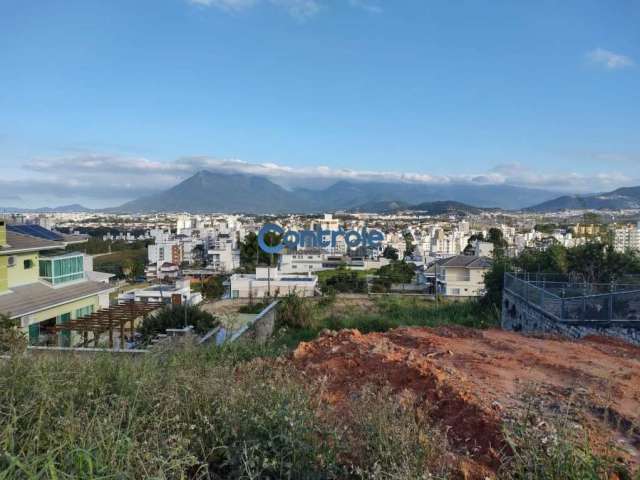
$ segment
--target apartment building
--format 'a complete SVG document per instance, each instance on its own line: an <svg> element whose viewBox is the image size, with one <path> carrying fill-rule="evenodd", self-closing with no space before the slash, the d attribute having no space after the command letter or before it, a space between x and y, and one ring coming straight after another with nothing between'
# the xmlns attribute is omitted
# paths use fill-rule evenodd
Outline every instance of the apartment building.
<svg viewBox="0 0 640 480"><path fill-rule="evenodd" d="M226 234L221 234L212 238L208 241L209 246L207 250L207 266L220 273L229 273L240 267L240 251L237 247L235 239L231 236Z"/></svg>
<svg viewBox="0 0 640 480"><path fill-rule="evenodd" d="M634 226L633 224L629 225L619 226L613 229L613 245L616 251L623 252L630 250L640 251L640 222Z"/></svg>
<svg viewBox="0 0 640 480"><path fill-rule="evenodd" d="M58 234L35 225L8 225L0 218L0 313L19 320L20 327L27 333L30 345L53 344L63 346L73 345L77 339L67 332L55 336L48 328L89 314L99 309L109 307L109 295L114 289L108 284L110 275L92 271L92 266L84 254L64 251L67 245L86 241L86 239Z"/></svg>

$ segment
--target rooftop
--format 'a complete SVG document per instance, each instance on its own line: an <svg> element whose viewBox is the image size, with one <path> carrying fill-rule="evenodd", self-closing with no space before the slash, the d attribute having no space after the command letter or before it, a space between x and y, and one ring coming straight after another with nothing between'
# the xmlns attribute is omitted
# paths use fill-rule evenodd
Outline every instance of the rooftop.
<svg viewBox="0 0 640 480"><path fill-rule="evenodd" d="M438 264L443 267L453 267L476 268L490 268L492 265L492 260L487 257L476 256L466 255L458 255L453 257L437 260Z"/></svg>
<svg viewBox="0 0 640 480"><path fill-rule="evenodd" d="M89 296L102 292L110 291L112 288L105 284L100 282L85 281L67 286L58 288L54 288L47 286L42 283L36 283L12 288L10 292L0 295L0 312L10 314L12 318L40 311L53 306L63 304L76 299L80 299Z"/></svg>
<svg viewBox="0 0 640 480"><path fill-rule="evenodd" d="M47 240L19 233L7 229L6 236L7 245L0 247L0 254L7 254L33 251L57 249L64 248L64 244L57 241Z"/></svg>

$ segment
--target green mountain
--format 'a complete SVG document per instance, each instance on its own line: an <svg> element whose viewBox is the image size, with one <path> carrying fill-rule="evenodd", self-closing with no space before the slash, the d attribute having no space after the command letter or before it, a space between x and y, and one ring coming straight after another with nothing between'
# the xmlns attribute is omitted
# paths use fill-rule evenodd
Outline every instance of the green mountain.
<svg viewBox="0 0 640 480"><path fill-rule="evenodd" d="M437 202L454 198L458 201L480 207L512 209L521 208L533 202L547 201L555 196L552 192L502 185L449 184L444 185L404 182L339 181L327 188L315 190L302 188L287 190L265 177L240 174L219 173L201 171L168 190L129 202L119 207L105 210L109 212L178 212L205 213L209 212L266 214L271 213L306 213L358 209L373 202L382 202L377 206L388 209L396 202L398 207L426 202Z"/></svg>
<svg viewBox="0 0 640 480"><path fill-rule="evenodd" d="M609 210L636 209L640 208L640 186L635 187L630 187L620 188L608 193L604 193L588 195L567 195L556 198L525 209L527 211L543 213L566 210L575 210L579 209L592 210Z"/></svg>

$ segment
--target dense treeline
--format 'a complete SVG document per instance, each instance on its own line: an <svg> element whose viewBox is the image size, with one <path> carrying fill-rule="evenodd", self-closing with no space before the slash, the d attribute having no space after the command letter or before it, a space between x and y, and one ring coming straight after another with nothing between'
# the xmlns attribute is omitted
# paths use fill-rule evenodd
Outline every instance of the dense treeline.
<svg viewBox="0 0 640 480"><path fill-rule="evenodd" d="M518 270L533 273L550 273L564 275L576 282L597 283L607 283L618 282L625 276L629 275L640 274L640 256L633 251L617 252L610 244L594 242L570 248L566 248L560 245L554 245L543 251L528 249L515 258L510 258L500 255L496 256L492 268L485 276L486 295L484 299L485 303L499 306L501 302L504 272Z"/></svg>

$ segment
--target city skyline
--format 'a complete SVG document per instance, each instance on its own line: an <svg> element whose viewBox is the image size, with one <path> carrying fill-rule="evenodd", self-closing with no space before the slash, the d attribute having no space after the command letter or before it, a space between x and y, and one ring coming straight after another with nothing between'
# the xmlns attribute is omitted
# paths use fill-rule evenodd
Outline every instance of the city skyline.
<svg viewBox="0 0 640 480"><path fill-rule="evenodd" d="M395 2L352 0L173 0L161 2L67 2L43 5L12 1L3 4L1 20L0 62L9 74L0 77L0 206L38 206L77 202L92 207L110 206L173 186L198 170L233 171L267 176L286 186L325 184L339 180L398 180L411 182L505 184L545 189L561 193L591 193L640 184L639 104L636 91L640 78L639 4L625 1L613 10L598 2L541 3L533 6L484 2L460 5L411 1Z"/></svg>

